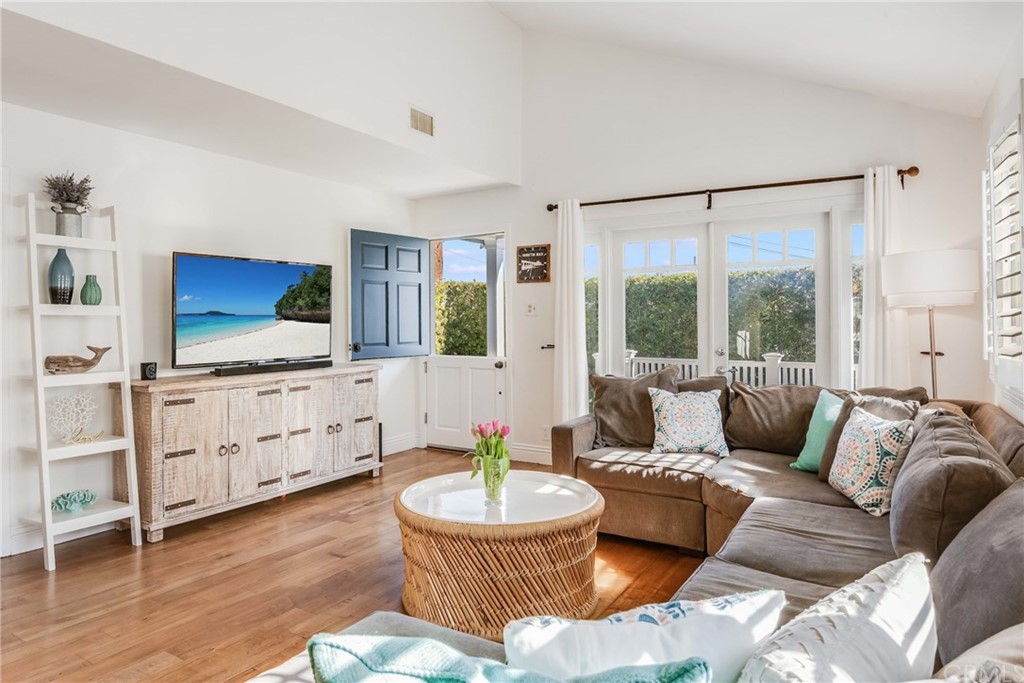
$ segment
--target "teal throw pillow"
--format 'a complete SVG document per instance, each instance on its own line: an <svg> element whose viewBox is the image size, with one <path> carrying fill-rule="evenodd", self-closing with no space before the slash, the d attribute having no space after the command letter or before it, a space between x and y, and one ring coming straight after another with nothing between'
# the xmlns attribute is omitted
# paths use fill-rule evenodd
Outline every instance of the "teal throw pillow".
<svg viewBox="0 0 1024 683"><path fill-rule="evenodd" d="M840 412L843 403L843 399L826 390L822 390L819 394L809 425L804 446L795 462L789 465L792 469L818 473L828 438Z"/></svg>
<svg viewBox="0 0 1024 683"><path fill-rule="evenodd" d="M534 672L513 668L488 658L470 657L449 646L431 639L390 636L335 635L315 634L308 643L307 647L316 683L341 683L371 681L446 683L496 682L505 683L555 683L556 679ZM581 683L711 683L711 669L703 659L693 657L682 662L647 666L630 666L570 680Z"/></svg>

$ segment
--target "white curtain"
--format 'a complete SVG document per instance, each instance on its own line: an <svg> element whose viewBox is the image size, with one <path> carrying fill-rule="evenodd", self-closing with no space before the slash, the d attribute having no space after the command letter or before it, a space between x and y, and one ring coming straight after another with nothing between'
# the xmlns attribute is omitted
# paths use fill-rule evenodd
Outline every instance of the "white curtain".
<svg viewBox="0 0 1024 683"><path fill-rule="evenodd" d="M556 424L587 413L587 376L583 257L584 226L582 211L578 200L567 199L559 202L557 240L554 246L551 265L555 286L554 419Z"/></svg>
<svg viewBox="0 0 1024 683"><path fill-rule="evenodd" d="M910 379L909 368L910 353L905 309L888 309L883 296L881 278L881 258L896 251L895 242L903 215L902 204L903 195L899 183L896 166L881 166L868 169L865 175L864 206L864 234L865 242L861 352L859 386L877 386L908 387Z"/></svg>

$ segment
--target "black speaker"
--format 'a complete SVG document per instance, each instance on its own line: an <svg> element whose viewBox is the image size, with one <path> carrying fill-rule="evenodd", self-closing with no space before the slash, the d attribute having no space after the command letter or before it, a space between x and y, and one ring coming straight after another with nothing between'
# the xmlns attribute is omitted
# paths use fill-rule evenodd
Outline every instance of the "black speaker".
<svg viewBox="0 0 1024 683"><path fill-rule="evenodd" d="M157 377L157 362L142 362L140 365L140 378L143 380L155 380Z"/></svg>

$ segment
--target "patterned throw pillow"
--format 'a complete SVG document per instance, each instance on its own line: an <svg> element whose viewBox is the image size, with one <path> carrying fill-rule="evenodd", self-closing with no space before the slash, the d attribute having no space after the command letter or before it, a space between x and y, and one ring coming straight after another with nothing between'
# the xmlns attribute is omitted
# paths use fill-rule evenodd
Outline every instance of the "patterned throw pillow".
<svg viewBox="0 0 1024 683"><path fill-rule="evenodd" d="M654 388L649 388L655 420L655 437L652 453L702 453L725 457L729 454L722 427L722 416L718 398L721 392L717 390L702 392L691 391L677 394Z"/></svg>
<svg viewBox="0 0 1024 683"><path fill-rule="evenodd" d="M890 421L873 415L858 407L854 407L849 420L843 430L839 440L835 459L829 474L829 484L848 497L864 510L873 516L882 516L890 512L895 468L906 456L912 441L913 425L912 420Z"/></svg>

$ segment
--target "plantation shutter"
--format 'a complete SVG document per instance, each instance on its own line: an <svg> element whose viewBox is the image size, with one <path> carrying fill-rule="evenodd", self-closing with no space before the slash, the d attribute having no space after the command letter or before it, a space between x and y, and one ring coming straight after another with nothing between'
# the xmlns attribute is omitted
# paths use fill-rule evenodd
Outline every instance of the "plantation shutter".
<svg viewBox="0 0 1024 683"><path fill-rule="evenodd" d="M352 360L429 355L428 301L430 264L428 240L405 236L351 229L350 257L351 261L351 356Z"/></svg>

